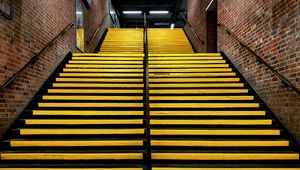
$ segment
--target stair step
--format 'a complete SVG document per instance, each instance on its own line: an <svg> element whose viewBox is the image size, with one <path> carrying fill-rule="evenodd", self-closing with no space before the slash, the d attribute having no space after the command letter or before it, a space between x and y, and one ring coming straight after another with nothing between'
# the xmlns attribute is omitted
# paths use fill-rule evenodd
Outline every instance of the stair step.
<svg viewBox="0 0 300 170"><path fill-rule="evenodd" d="M143 140L14 140L10 141L10 146L13 147L92 147L90 146L96 147L115 146L143 146Z"/></svg>
<svg viewBox="0 0 300 170"><path fill-rule="evenodd" d="M143 77L143 73L60 73L59 76L62 77Z"/></svg>
<svg viewBox="0 0 300 170"><path fill-rule="evenodd" d="M122 65L127 64L141 64L142 66L143 62L144 61L93 61L85 60L87 61L79 60L69 60L69 63L72 64L124 64ZM222 63L221 61L220 63Z"/></svg>
<svg viewBox="0 0 300 170"><path fill-rule="evenodd" d="M59 82L102 82L113 83L122 82L127 83L131 82L136 83L142 83L143 81L143 79L141 78L56 78L56 81Z"/></svg>
<svg viewBox="0 0 300 170"><path fill-rule="evenodd" d="M65 96L49 95L45 95L41 98L44 100L126 100L124 101L131 100L143 100L143 96L79 96L69 96L71 95Z"/></svg>
<svg viewBox="0 0 300 170"><path fill-rule="evenodd" d="M157 54L151 53L153 54L149 54L149 57L156 57L154 56L161 57L193 57L191 56L200 57L198 58L203 57L217 57L222 55L219 53L198 53L182 54L175 53L165 54Z"/></svg>
<svg viewBox="0 0 300 170"><path fill-rule="evenodd" d="M157 160L299 160L299 154L295 153L152 153L152 159Z"/></svg>
<svg viewBox="0 0 300 170"><path fill-rule="evenodd" d="M85 57L89 56L100 57L144 57L144 54L107 54L91 53L73 53L72 56L74 57L78 57L82 56Z"/></svg>
<svg viewBox="0 0 300 170"><path fill-rule="evenodd" d="M144 158L142 153L1 153L1 160L99 160L103 159L104 160L112 160L110 159L119 160L129 160L136 159L140 160Z"/></svg>
<svg viewBox="0 0 300 170"><path fill-rule="evenodd" d="M280 130L274 129L257 129L253 130L243 129L223 129L219 130L211 129L201 129L203 130L195 129L197 130L193 129L151 129L151 135L226 135L247 135L245 136L252 135L280 135Z"/></svg>
<svg viewBox="0 0 300 170"><path fill-rule="evenodd" d="M118 56L112 57L103 57L105 56L97 57L99 56L89 57L86 56L82 57L72 57L72 60L107 60L111 61L116 60L131 61L139 60L141 61L145 58L141 57L133 57L135 56L127 57L122 57Z"/></svg>
<svg viewBox="0 0 300 170"><path fill-rule="evenodd" d="M150 96L150 100L188 100L186 101L191 100L231 100L229 101L236 100L252 100L255 98L252 96Z"/></svg>
<svg viewBox="0 0 300 170"><path fill-rule="evenodd" d="M92 88L97 87L110 87L108 88L114 87L131 88L143 88L144 86L144 84L134 84L118 83L53 83L53 87L88 87Z"/></svg>
<svg viewBox="0 0 300 170"><path fill-rule="evenodd" d="M149 76L150 78L155 77L216 77L221 76L219 77L224 76L222 77L230 76L236 76L236 73L232 72L227 72L229 73L150 73Z"/></svg>
<svg viewBox="0 0 300 170"><path fill-rule="evenodd" d="M91 107L143 107L143 103L79 103L47 103L43 102L45 103L38 103L38 107L71 107L78 107L82 108Z"/></svg>
<svg viewBox="0 0 300 170"><path fill-rule="evenodd" d="M202 119L198 120L196 119L190 120L186 120L168 119L152 119L151 121L150 119L151 125L272 125L272 120L268 119L261 119L253 120L247 119L243 120L231 119L224 119L226 120L218 119Z"/></svg>
<svg viewBox="0 0 300 170"><path fill-rule="evenodd" d="M143 93L143 90L135 89L121 89L123 90L119 89L48 89L48 93L87 93L91 94L96 93L94 94L99 93L131 93L135 94L134 93L138 94Z"/></svg>
<svg viewBox="0 0 300 170"><path fill-rule="evenodd" d="M88 111L84 110L77 110L79 111L73 110L33 110L32 113L34 115L53 115L57 116L61 115L70 116L122 116L120 115L129 116L139 116L144 115L144 111L91 111L93 110Z"/></svg>
<svg viewBox="0 0 300 170"><path fill-rule="evenodd" d="M178 87L190 88L203 87L244 87L244 84L242 83L164 83L156 84L150 83L149 86L151 88L157 87L162 88L168 88L173 87L171 88Z"/></svg>
<svg viewBox="0 0 300 170"><path fill-rule="evenodd" d="M149 64L149 65L154 64L171 64L169 65L176 64L190 64L195 65L193 64L198 64L213 63L211 64L218 63L226 63L226 61L224 60L195 60L197 61L191 60L182 60L166 61L151 61L150 59Z"/></svg>
<svg viewBox="0 0 300 170"><path fill-rule="evenodd" d="M150 61L155 60L214 60L214 59L218 60L222 60L223 58L222 56L210 57L190 57L186 56L176 57L172 57L168 56L162 57L157 56L155 57L149 57L149 60L152 60Z"/></svg>
<svg viewBox="0 0 300 170"><path fill-rule="evenodd" d="M143 120L139 119L25 119L25 124L28 125L105 125L112 124L116 125L121 124L132 124L139 125L143 124Z"/></svg>
<svg viewBox="0 0 300 170"><path fill-rule="evenodd" d="M206 63L208 64L176 64L173 65L169 64L171 65L166 64L162 65L164 64L153 64L149 65L150 70L152 68L225 68L229 67L229 64L210 64Z"/></svg>
<svg viewBox="0 0 300 170"><path fill-rule="evenodd" d="M211 72L211 73L214 72L230 72L233 70L230 68L200 68L194 69L188 68L186 69L149 69L149 71L150 73L165 72L177 73L184 72Z"/></svg>
<svg viewBox="0 0 300 170"><path fill-rule="evenodd" d="M159 83L160 82L164 82L168 83L173 82L190 82L194 83L199 82L239 82L240 80L240 78L149 78L149 82L151 83L155 82Z"/></svg>
<svg viewBox="0 0 300 170"><path fill-rule="evenodd" d="M151 146L174 146L193 147L288 147L289 145L289 141L285 140L273 140L267 141L259 140L255 141L251 140L247 141L240 141L236 140L232 141L226 140L180 140L160 140L152 139L151 142Z"/></svg>
<svg viewBox="0 0 300 170"><path fill-rule="evenodd" d="M210 94L221 93L219 94L226 93L248 93L248 89L150 89L149 92L151 94Z"/></svg>
<svg viewBox="0 0 300 170"><path fill-rule="evenodd" d="M115 129L78 129L72 128L74 129L69 129L63 128L65 129L60 128L52 129L46 128L48 129L36 128L21 128L20 130L19 128L20 135L105 135L110 134L110 135L129 134L144 134L144 129L119 129L121 128Z"/></svg>
<svg viewBox="0 0 300 170"><path fill-rule="evenodd" d="M153 167L152 170L300 170L300 168L296 168L294 167L290 168L286 167L287 168L282 167L266 168L262 168L266 165L260 165L262 166L251 167L253 168L238 167L222 168L211 168L213 167L205 168L200 168L202 167L197 168L179 167ZM284 165L287 166L289 165Z"/></svg>
<svg viewBox="0 0 300 170"><path fill-rule="evenodd" d="M27 168L16 168L6 167L4 168L0 167L0 170L143 170L143 168L134 168L136 167L128 168L117 168L111 167L107 168L103 167L97 168L77 168L79 167L75 168L59 168L55 167L47 168L40 167L42 168L31 168L33 167ZM280 168L279 170L281 170Z"/></svg>
<svg viewBox="0 0 300 170"><path fill-rule="evenodd" d="M63 71L66 72L143 72L143 69L97 69L89 68L91 69L81 68L73 68L75 69L69 68L64 68Z"/></svg>
<svg viewBox="0 0 300 170"><path fill-rule="evenodd" d="M112 65L108 65L92 64L66 64L65 66L68 68L132 68L134 69L143 68L143 65L128 65L122 64L116 65L118 64Z"/></svg>
<svg viewBox="0 0 300 170"><path fill-rule="evenodd" d="M150 108L189 108L187 109L192 108L258 108L259 106L259 104L257 103L150 103Z"/></svg>
<svg viewBox="0 0 300 170"><path fill-rule="evenodd" d="M265 116L266 112L264 111L246 111L242 110L238 111L234 110L236 111L189 111L183 110L185 111L150 111L150 115L153 116Z"/></svg>

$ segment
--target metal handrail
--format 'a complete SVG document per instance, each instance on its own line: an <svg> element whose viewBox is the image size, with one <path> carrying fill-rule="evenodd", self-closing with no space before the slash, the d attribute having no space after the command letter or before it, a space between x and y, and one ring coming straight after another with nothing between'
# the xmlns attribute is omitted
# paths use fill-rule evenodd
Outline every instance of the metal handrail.
<svg viewBox="0 0 300 170"><path fill-rule="evenodd" d="M182 11L181 14L183 18L187 24L190 29L198 40L203 44L205 44L205 41L201 38L200 37L194 29L193 26L192 26L184 15Z"/></svg>
<svg viewBox="0 0 300 170"><path fill-rule="evenodd" d="M148 56L148 39L147 24L146 13L144 13L144 103L144 110L146 121L146 160L147 170L151 170L152 169L152 165L151 146L151 142L150 123L150 113L149 94L149 75Z"/></svg>
<svg viewBox="0 0 300 170"><path fill-rule="evenodd" d="M88 41L87 39L87 44L90 44L94 39L102 26L105 21L105 19L108 18L106 17L110 15L108 14L106 14L97 28L94 32L92 36Z"/></svg>
<svg viewBox="0 0 300 170"><path fill-rule="evenodd" d="M300 94L300 90L295 87L289 80L282 75L270 65L264 60L263 60L261 56L259 55L246 44L233 32L227 27L223 24L219 22L218 25L219 27L223 28L226 32L237 40L241 46L245 48L253 54L256 58L258 62L263 64L273 72L281 81L284 85L290 88L295 91L299 96Z"/></svg>
<svg viewBox="0 0 300 170"><path fill-rule="evenodd" d="M52 46L55 41L61 36L65 34L65 32L74 26L74 23L71 23L69 24L49 42L36 54L35 55L35 56L31 58L27 64L25 65L17 72L10 78L7 80L5 84L1 86L0 90L2 90L11 84L28 66L35 62L38 58L47 48Z"/></svg>
<svg viewBox="0 0 300 170"><path fill-rule="evenodd" d="M13 0L11 0L10 3L10 14L8 14L0 9L0 15L4 16L5 18L10 20L11 18L12 20L13 10Z"/></svg>

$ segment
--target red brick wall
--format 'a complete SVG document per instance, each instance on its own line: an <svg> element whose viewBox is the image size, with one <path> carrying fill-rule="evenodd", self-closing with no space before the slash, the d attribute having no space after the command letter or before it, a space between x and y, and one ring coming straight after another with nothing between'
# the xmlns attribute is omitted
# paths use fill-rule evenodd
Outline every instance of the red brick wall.
<svg viewBox="0 0 300 170"><path fill-rule="evenodd" d="M263 59L277 70L299 89L300 89L300 1L298 0L242 0L218 0L218 21L224 24L231 30L256 52L261 55ZM260 64L256 61L254 56L244 49L231 37L223 30L219 27L218 32L218 48L223 50L229 54L234 63L243 74L265 99L265 100L278 115L291 132L300 140L300 96L283 86L276 76L267 69L264 65Z"/></svg>
<svg viewBox="0 0 300 170"><path fill-rule="evenodd" d="M94 0L91 8L87 9L82 3L84 15L84 19L85 39L86 40L85 47L85 52L94 52L95 49L102 35L107 27L110 27L111 23L110 21L110 17L105 15L109 14L109 0ZM93 35L96 30L97 29L104 18L105 18L102 25L101 25L100 29L90 44L86 43Z"/></svg>

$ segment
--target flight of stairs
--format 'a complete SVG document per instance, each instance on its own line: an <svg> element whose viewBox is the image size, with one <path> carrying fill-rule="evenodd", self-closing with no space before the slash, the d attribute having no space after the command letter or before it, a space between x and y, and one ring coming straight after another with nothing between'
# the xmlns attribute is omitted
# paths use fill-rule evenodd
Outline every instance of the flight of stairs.
<svg viewBox="0 0 300 170"><path fill-rule="evenodd" d="M160 43L149 45L149 87L151 136L146 136L144 56L139 35L133 38L131 32L140 32L140 29L114 29L109 31L99 54L75 54L68 56L46 83L41 90L8 131L1 145L0 158L0 170L141 170L146 169L147 138L151 137L151 146L153 170L300 170L298 145L253 90L229 61L218 53L193 53L187 39L183 38L184 32L179 30L163 29L157 30L160 34L152 34L157 31L149 28L149 41ZM171 35L173 40L183 39L176 47L168 42L162 42L158 36ZM128 39L132 39L126 46L126 33Z"/></svg>

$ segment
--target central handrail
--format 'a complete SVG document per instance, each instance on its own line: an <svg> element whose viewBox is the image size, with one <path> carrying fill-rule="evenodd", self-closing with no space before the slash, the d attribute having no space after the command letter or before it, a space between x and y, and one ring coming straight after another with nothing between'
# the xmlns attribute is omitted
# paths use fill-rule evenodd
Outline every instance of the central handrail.
<svg viewBox="0 0 300 170"><path fill-rule="evenodd" d="M151 146L151 142L150 123L150 113L149 94L149 75L148 56L148 41L147 22L146 13L144 13L144 103L144 112L146 120L146 144L146 162L147 170L151 170L152 169L152 165Z"/></svg>
<svg viewBox="0 0 300 170"><path fill-rule="evenodd" d="M37 60L40 55L48 48L52 46L55 41L61 36L65 34L65 32L74 26L74 23L71 23L69 24L49 42L36 54L35 55L35 56L30 59L27 64L22 67L18 72L14 73L13 77L9 78L4 85L1 86L0 90L2 90L11 84L12 84L12 83L26 68Z"/></svg>
<svg viewBox="0 0 300 170"><path fill-rule="evenodd" d="M263 64L273 72L281 81L285 86L289 87L293 90L299 95L300 95L300 90L295 87L289 80L282 75L269 64L259 55L247 45L233 32L227 27L223 24L219 22L218 25L220 27L224 29L227 33L233 37L239 42L241 46L245 48L253 54L256 58L258 62Z"/></svg>
<svg viewBox="0 0 300 170"><path fill-rule="evenodd" d="M90 44L94 39L102 26L105 21L108 15L109 17L109 14L108 14L106 14L97 28L94 32L92 36L88 41L87 39L87 44Z"/></svg>
<svg viewBox="0 0 300 170"><path fill-rule="evenodd" d="M203 44L205 44L205 41L201 38L200 37L194 29L193 26L192 26L184 15L182 11L181 14L181 15L186 23L187 23L188 26L193 33L196 38Z"/></svg>

